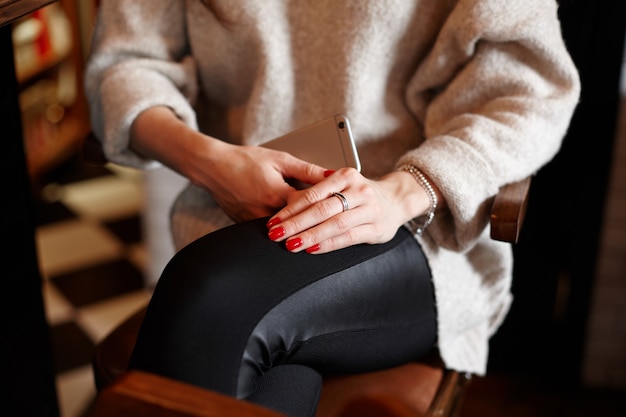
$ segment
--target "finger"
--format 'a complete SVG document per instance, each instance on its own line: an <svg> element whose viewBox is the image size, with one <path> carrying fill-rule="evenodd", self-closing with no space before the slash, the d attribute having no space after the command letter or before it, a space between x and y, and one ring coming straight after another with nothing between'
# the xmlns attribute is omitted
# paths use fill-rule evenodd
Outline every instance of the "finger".
<svg viewBox="0 0 626 417"><path fill-rule="evenodd" d="M361 243L369 243L372 239L372 235L373 228L371 223L362 223L357 209L349 216L344 214L338 215L318 226L287 240L286 243L286 248L293 252L305 251L311 254L315 253L318 254L325 253L344 248ZM356 222L359 226L349 226L352 222Z"/></svg>
<svg viewBox="0 0 626 417"><path fill-rule="evenodd" d="M281 168L283 169L282 173L285 178L289 178L304 183L313 185L318 183L325 178L326 169L320 166L295 158L289 158L289 161Z"/></svg>
<svg viewBox="0 0 626 417"><path fill-rule="evenodd" d="M319 202L328 198L334 192L345 190L350 184L354 184L363 179L359 172L351 168L344 168L338 171L323 171L322 175L325 179L317 183L312 187L291 196L286 207L276 213L270 221L271 224L287 220L300 213L306 210L311 206Z"/></svg>
<svg viewBox="0 0 626 417"><path fill-rule="evenodd" d="M307 204L304 210L290 217L284 221L278 221L279 217L272 218L268 223L269 230L268 234L271 239L278 242L289 238L297 234L300 234L311 229L315 230L315 227L331 220L337 222L336 216L345 212L347 207L349 210L351 204L358 207L360 203L355 195L352 203L347 202L352 198L347 192L339 193L335 192L311 205ZM354 221L358 221L358 217L353 217ZM345 221L345 217L338 220ZM343 224L340 230L343 230ZM351 223L353 225L359 223Z"/></svg>
<svg viewBox="0 0 626 417"><path fill-rule="evenodd" d="M395 233L389 234L384 232L376 222L370 223L363 223L358 226L354 227L343 233L337 234L332 237L320 242L312 244L308 243L303 239L302 246L307 253L312 254L321 254L337 250L346 248L353 245L360 244L374 244L385 243L392 239Z"/></svg>

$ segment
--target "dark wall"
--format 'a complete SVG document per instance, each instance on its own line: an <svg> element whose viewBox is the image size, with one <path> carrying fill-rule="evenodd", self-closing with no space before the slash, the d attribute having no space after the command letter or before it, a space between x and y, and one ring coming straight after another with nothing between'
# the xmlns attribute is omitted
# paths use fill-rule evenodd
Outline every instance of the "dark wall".
<svg viewBox="0 0 626 417"><path fill-rule="evenodd" d="M31 189L27 172L22 138L20 112L17 95L17 83L15 78L10 25L0 27L0 85L2 89L0 96L0 134L3 149L0 153L0 181L2 185L2 199L0 221L0 235L3 241L1 254L2 269L0 281L0 373L4 382L0 391L0 415L12 416L53 417L59 415L54 379L51 345L48 328L45 318L34 236L34 218Z"/></svg>
<svg viewBox="0 0 626 417"><path fill-rule="evenodd" d="M626 2L622 0L561 0L559 11L566 43L580 74L582 85L581 99L560 152L552 162L539 172L533 182L527 217L519 243L515 248L515 266L513 290L515 300L511 312L502 329L492 340L492 368L550 379L563 384L579 384L585 340L585 335L610 170L619 101L619 87L626 22Z"/></svg>

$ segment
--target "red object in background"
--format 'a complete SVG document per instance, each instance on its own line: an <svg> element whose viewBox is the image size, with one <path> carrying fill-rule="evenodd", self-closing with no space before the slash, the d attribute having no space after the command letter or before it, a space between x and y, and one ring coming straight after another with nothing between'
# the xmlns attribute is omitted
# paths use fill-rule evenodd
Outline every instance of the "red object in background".
<svg viewBox="0 0 626 417"><path fill-rule="evenodd" d="M45 11L41 9L33 12L33 17L39 21L41 25L41 29L35 41L36 52L38 57L44 57L48 55L51 50L51 43L50 39L47 19L45 13Z"/></svg>

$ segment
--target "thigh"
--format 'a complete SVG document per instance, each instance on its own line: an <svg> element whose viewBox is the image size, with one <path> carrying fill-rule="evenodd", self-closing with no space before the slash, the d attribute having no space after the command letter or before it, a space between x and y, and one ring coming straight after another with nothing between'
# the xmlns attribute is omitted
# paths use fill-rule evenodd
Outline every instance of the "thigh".
<svg viewBox="0 0 626 417"><path fill-rule="evenodd" d="M360 245L323 255L293 254L268 239L264 218L255 221L234 225L210 234L192 243L179 252L166 267L156 287L137 341L130 367L144 369L232 395L247 396L251 374L258 372L275 358L289 362L309 361L310 356L327 355L337 358L338 352L346 352L345 343L363 344L358 337L338 338L332 336L359 328L362 335L367 334L366 328L390 328L389 322L400 326L422 315L422 309L432 311L433 297L427 265L416 242L403 228L392 241L382 245ZM332 344L340 348L336 352L322 351L318 346L330 346L322 338L333 338ZM307 319L315 331L308 333ZM263 338L271 343L252 343ZM292 317L290 323L280 322L286 317ZM430 302L422 302L416 295L422 296ZM388 254L401 254L400 259ZM332 365L333 360L323 362Z"/></svg>
<svg viewBox="0 0 626 417"><path fill-rule="evenodd" d="M270 310L256 325L246 346L239 381L239 392L243 393L251 389L250 384L253 375L260 375L269 368L286 363L307 365L323 373L355 373L387 368L410 361L430 351L436 339L436 315L433 289L428 265L418 244L406 230L400 229L392 244L374 248L369 246L355 247L352 254L336 252L334 256L345 261L340 270L327 269L326 274L295 291ZM322 257L314 262L326 262ZM358 262L347 261L358 258Z"/></svg>

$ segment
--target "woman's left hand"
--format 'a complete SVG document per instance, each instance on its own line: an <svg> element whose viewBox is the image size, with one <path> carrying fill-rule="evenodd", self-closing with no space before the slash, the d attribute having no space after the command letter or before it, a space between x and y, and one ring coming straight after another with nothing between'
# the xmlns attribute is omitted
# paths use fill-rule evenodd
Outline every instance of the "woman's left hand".
<svg viewBox="0 0 626 417"><path fill-rule="evenodd" d="M409 220L426 212L429 206L428 196L409 172L395 171L377 180L369 180L353 168L343 168L333 173L323 180L307 189L294 192L288 197L287 205L272 217L268 223L270 239L277 242L285 241L286 248L292 252L324 253L361 243L374 244L383 243L392 239L400 226ZM347 210L341 197L345 198Z"/></svg>

